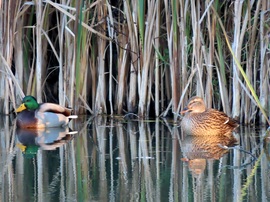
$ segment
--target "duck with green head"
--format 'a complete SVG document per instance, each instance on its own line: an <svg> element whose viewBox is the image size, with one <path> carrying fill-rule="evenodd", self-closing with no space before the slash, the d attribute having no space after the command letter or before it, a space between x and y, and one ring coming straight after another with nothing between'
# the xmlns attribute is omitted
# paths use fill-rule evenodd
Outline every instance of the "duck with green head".
<svg viewBox="0 0 270 202"><path fill-rule="evenodd" d="M22 103L16 110L17 114L18 112L17 119L17 126L20 128L42 128L59 127L63 127L67 125L70 119L74 118L78 118L77 117L76 115L71 115L71 109L52 103L43 103L39 104L36 99L32 96L29 95L23 98Z"/></svg>

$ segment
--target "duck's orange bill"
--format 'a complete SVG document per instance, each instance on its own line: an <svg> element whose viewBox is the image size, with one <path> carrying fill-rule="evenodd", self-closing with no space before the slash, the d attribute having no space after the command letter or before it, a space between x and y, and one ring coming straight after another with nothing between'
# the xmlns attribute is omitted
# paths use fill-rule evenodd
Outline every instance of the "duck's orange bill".
<svg viewBox="0 0 270 202"><path fill-rule="evenodd" d="M179 113L183 114L189 111L189 109L187 108L185 108Z"/></svg>
<svg viewBox="0 0 270 202"><path fill-rule="evenodd" d="M24 103L20 105L16 110L17 113L22 111L26 109L26 107Z"/></svg>

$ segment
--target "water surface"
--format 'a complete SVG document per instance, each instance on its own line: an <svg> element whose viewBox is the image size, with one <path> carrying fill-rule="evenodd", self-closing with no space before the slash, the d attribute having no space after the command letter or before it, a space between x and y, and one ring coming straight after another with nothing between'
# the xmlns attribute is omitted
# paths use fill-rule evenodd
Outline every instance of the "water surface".
<svg viewBox="0 0 270 202"><path fill-rule="evenodd" d="M17 130L13 120L8 117L1 117L0 124L1 141L0 148L0 201L163 201L270 201L270 162L269 153L270 149L269 142L263 138L266 132L264 127L257 130L247 127L240 127L238 132L231 136L215 137L195 136L187 136L181 133L181 128L167 120L160 119L143 121L127 120L120 118L113 119L106 117L81 117L77 120L70 123L70 128L60 130L54 129L39 131L23 131ZM77 133L67 134L71 131L77 131Z"/></svg>

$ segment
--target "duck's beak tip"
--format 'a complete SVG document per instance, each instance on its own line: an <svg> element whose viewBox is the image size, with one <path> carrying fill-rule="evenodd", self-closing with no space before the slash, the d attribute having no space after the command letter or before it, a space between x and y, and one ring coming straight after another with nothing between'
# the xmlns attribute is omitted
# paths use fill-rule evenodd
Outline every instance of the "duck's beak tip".
<svg viewBox="0 0 270 202"><path fill-rule="evenodd" d="M187 112L189 112L189 109L187 108L185 108L179 113L184 114Z"/></svg>

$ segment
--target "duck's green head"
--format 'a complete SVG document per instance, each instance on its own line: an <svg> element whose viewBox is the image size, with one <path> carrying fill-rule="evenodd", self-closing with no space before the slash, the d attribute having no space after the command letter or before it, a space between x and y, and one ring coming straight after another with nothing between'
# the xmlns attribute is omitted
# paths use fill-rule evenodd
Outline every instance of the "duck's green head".
<svg viewBox="0 0 270 202"><path fill-rule="evenodd" d="M16 110L16 112L20 112L26 109L30 110L34 110L38 108L39 106L39 104L38 104L36 99L32 96L27 96L23 98L22 103Z"/></svg>

